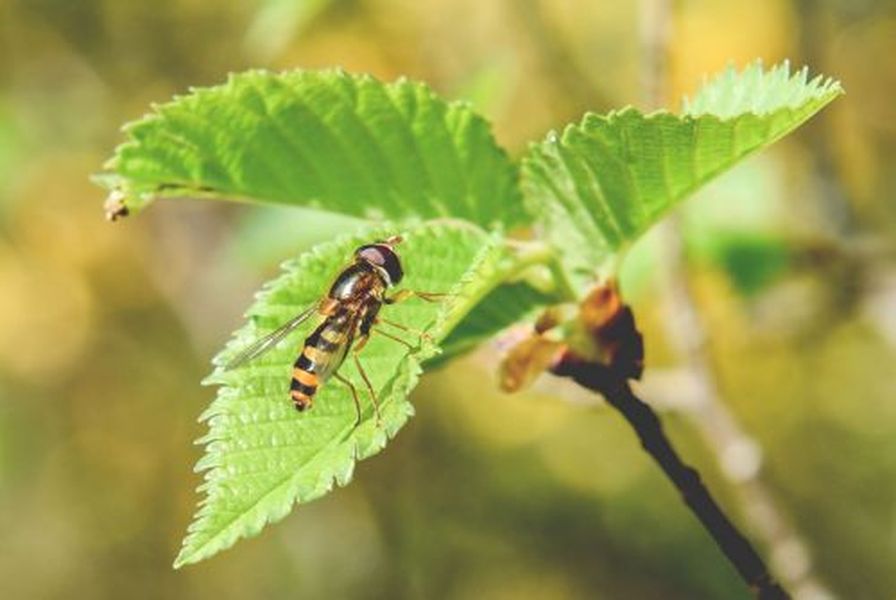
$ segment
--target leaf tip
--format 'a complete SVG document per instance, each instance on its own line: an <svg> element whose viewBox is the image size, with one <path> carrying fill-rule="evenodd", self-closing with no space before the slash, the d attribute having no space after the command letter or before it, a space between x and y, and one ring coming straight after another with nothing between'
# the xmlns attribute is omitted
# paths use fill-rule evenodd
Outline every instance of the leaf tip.
<svg viewBox="0 0 896 600"><path fill-rule="evenodd" d="M174 560L172 564L172 570L179 570L183 567L198 562L198 559L194 558L187 550L185 545L178 553Z"/></svg>

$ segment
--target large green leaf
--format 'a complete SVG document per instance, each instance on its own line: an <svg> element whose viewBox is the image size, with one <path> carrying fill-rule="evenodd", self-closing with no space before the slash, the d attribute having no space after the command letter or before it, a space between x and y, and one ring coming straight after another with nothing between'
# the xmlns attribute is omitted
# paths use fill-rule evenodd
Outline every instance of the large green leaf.
<svg viewBox="0 0 896 600"><path fill-rule="evenodd" d="M747 156L786 135L843 92L838 82L816 78L808 82L805 68L792 76L786 63L765 72L758 62L739 73L731 68L703 87L693 100L685 102L684 112L678 115L663 111L645 115L630 107L604 116L588 113L579 124L568 126L561 135L549 134L546 140L531 147L523 163L523 187L528 208L537 216L543 235L557 247L577 287L585 287L600 269L612 268L612 260L669 209L703 184Z"/></svg>
<svg viewBox="0 0 896 600"><path fill-rule="evenodd" d="M415 351L387 338L374 335L360 357L378 395L383 421L378 428L363 382L349 359L338 372L355 383L361 395L364 410L361 424L355 428L356 412L349 389L333 379L320 389L313 409L299 414L287 397L292 367L304 337L316 323L308 322L272 351L234 370L216 369L206 382L220 386L215 400L201 418L209 424L210 432L200 440L207 451L195 468L206 472L203 501L175 564L179 566L202 560L232 545L237 539L255 534L266 524L283 518L297 502L308 502L330 491L334 482L344 486L351 478L355 461L379 452L413 412L407 396L418 380L421 361L433 355L435 348L415 335L395 331L416 346ZM450 292L454 295L443 303L429 303L415 299L383 308L382 315L391 320L428 333L437 343L498 283L505 256L500 238L468 224L439 222L408 228L399 250L407 274L400 288ZM285 273L265 287L247 313L248 322L213 361L222 366L243 348L317 300L341 268L349 261L356 246L397 232L394 228L373 230L322 245L284 265Z"/></svg>
<svg viewBox="0 0 896 600"><path fill-rule="evenodd" d="M516 168L497 145L486 122L465 103L445 102L424 84L403 79L386 85L371 77L334 70L275 73L252 71L231 76L224 85L194 90L170 102L156 106L153 113L126 126L127 140L118 148L97 181L123 197L125 207L133 212L157 197L217 197L319 207L356 216L384 216L391 219L413 216L426 218L451 216L487 226L498 220L512 225L524 217L517 182Z"/></svg>

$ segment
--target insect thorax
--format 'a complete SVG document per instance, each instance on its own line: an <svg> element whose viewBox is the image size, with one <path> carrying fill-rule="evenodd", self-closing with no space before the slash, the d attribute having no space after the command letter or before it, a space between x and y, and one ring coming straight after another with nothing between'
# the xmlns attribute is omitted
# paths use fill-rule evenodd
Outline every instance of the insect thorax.
<svg viewBox="0 0 896 600"><path fill-rule="evenodd" d="M341 301L359 300L364 296L372 292L378 295L385 289L385 283L380 276L371 265L358 261L342 271L333 284L328 294L330 298Z"/></svg>

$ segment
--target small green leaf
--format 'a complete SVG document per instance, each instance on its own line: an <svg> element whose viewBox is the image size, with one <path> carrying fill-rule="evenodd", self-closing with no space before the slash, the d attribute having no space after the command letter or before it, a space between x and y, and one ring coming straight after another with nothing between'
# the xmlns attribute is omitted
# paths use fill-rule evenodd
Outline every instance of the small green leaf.
<svg viewBox="0 0 896 600"><path fill-rule="evenodd" d="M353 381L361 396L363 412L361 424L355 427L356 411L349 389L332 379L320 388L313 410L298 414L287 396L291 373L303 340L315 323L308 322L267 354L229 372L219 366L206 382L220 386L215 400L201 418L209 424L209 433L200 440L207 450L195 469L205 471L204 498L175 563L176 567L205 559L288 514L295 503L310 501L330 491L334 482L344 486L351 478L355 462L380 451L413 412L407 396L418 380L421 361L433 355L435 348L417 336L399 330L394 332L416 346L416 351L375 333L360 356L378 396L383 426L377 427L366 389L351 360L347 360L338 373ZM487 234L474 226L441 221L402 230L405 240L398 248L407 275L400 288L453 293L447 302L430 303L415 299L384 307L380 315L411 328L427 332L437 343L499 282L500 268L505 256L500 236ZM373 230L320 246L285 265L285 273L265 286L247 313L249 321L213 361L222 366L240 350L316 301L327 289L333 277L350 261L355 246L398 232L393 228Z"/></svg>
<svg viewBox="0 0 896 600"><path fill-rule="evenodd" d="M683 115L661 111L645 116L631 107L605 116L587 114L579 124L568 126L561 136L551 133L545 141L531 147L523 163L523 185L527 206L539 219L541 231L562 254L562 260L577 288L586 287L600 269L613 268L613 259L675 205L702 185L750 154L788 134L843 92L838 82L816 78L808 82L805 68L791 77L787 63L766 71L757 63L738 73L731 68L703 88L692 101L686 101Z"/></svg>
<svg viewBox="0 0 896 600"><path fill-rule="evenodd" d="M200 89L156 107L153 113L126 126L127 138L95 181L123 195L125 206L133 213L157 197L181 197L224 198L316 207L360 217L376 216L390 219L452 217L487 226L499 221L511 226L524 218L514 165L494 140L489 124L464 103L446 103L424 84L405 80L384 84L371 77L334 71L250 72L232 75L224 85Z"/></svg>

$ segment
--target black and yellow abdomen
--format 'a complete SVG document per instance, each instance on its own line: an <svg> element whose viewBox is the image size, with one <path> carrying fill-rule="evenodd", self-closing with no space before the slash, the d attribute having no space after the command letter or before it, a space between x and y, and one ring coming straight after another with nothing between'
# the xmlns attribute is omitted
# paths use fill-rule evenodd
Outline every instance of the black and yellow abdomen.
<svg viewBox="0 0 896 600"><path fill-rule="evenodd" d="M351 331L353 327L353 315L343 310L326 319L306 340L301 354L294 364L293 373L290 389L290 396L298 410L302 411L310 407L314 396L318 389L340 366L351 343Z"/></svg>
<svg viewBox="0 0 896 600"><path fill-rule="evenodd" d="M293 375L290 387L290 396L298 410L302 411L311 406L313 397L317 390L319 383L317 376L313 373L298 366L298 361L293 370Z"/></svg>

